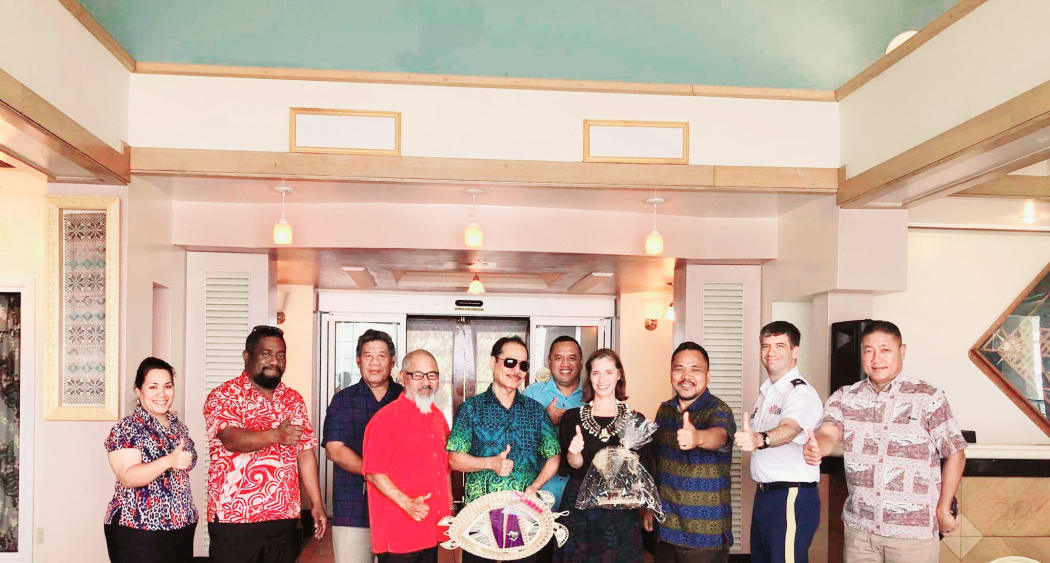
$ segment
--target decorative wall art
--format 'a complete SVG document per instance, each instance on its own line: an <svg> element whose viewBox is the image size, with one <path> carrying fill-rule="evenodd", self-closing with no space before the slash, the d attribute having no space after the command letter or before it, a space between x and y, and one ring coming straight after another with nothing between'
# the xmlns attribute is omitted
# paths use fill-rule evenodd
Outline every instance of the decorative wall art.
<svg viewBox="0 0 1050 563"><path fill-rule="evenodd" d="M1050 263L1033 281L1012 303L992 325L971 349L969 355L972 361L1032 420L1050 437L1050 421L1047 416L1050 403Z"/></svg>
<svg viewBox="0 0 1050 563"><path fill-rule="evenodd" d="M48 302L49 357L45 418L52 420L117 420L119 413L119 301L120 219L118 198L74 197L48 197Z"/></svg>
<svg viewBox="0 0 1050 563"><path fill-rule="evenodd" d="M0 292L0 553L18 552L19 514L19 466L21 349L21 293L11 292Z"/></svg>

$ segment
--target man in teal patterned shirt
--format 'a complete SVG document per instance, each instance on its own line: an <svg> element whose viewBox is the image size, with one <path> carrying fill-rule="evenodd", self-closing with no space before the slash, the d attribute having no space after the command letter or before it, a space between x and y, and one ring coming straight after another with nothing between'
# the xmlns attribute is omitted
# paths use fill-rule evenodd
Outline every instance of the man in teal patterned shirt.
<svg viewBox="0 0 1050 563"><path fill-rule="evenodd" d="M557 433L551 423L544 406L517 391L528 371L528 350L523 340L515 335L498 339L492 349L492 367L493 381L488 390L465 401L456 414L447 446L451 468L465 474L464 502L468 503L485 494L505 490L521 491L533 495L557 472L560 460L560 447ZM463 562L486 561L464 551Z"/></svg>

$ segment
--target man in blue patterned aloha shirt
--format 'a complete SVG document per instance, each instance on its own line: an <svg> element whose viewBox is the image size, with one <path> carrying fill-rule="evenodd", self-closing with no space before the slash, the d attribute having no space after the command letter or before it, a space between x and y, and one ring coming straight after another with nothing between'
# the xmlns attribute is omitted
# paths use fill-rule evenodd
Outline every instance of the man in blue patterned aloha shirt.
<svg viewBox="0 0 1050 563"><path fill-rule="evenodd" d="M451 468L465 474L464 502L468 503L488 493L505 490L523 491L533 496L557 472L560 460L560 447L557 433L551 423L544 406L517 391L528 370L528 350L523 340L515 335L498 339L492 349L492 367L493 381L488 390L465 401L456 414L447 447ZM464 552L463 563L486 560ZM532 561L534 555L523 561Z"/></svg>

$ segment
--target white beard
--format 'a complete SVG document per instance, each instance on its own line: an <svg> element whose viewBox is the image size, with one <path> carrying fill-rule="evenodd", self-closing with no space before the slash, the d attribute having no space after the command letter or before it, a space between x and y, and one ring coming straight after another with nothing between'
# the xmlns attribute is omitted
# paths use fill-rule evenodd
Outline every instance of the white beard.
<svg viewBox="0 0 1050 563"><path fill-rule="evenodd" d="M425 396L417 395L413 397L413 400L420 412L426 414L430 413L433 403L433 395Z"/></svg>

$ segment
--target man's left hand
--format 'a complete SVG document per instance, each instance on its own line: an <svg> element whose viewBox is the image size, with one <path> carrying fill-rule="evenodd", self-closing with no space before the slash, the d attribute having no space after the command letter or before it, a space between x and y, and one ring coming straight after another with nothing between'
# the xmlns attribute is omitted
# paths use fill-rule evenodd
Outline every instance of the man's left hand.
<svg viewBox="0 0 1050 563"><path fill-rule="evenodd" d="M936 512L940 532L946 535L955 530L959 524L959 521L957 517L952 515L949 510L938 508Z"/></svg>
<svg viewBox="0 0 1050 563"><path fill-rule="evenodd" d="M321 539L328 527L328 517L323 505L317 505L315 504L311 510L311 514L314 521L315 528L314 537L317 539Z"/></svg>

